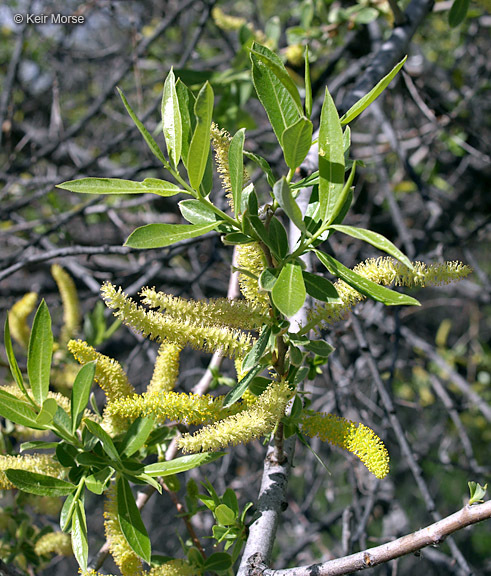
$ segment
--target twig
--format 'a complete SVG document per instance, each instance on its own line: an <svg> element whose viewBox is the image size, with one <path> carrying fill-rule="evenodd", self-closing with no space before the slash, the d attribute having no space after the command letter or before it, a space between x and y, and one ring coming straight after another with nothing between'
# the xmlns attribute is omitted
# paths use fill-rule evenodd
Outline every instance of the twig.
<svg viewBox="0 0 491 576"><path fill-rule="evenodd" d="M289 569L275 570L265 567L263 563L251 564L249 574L253 576L313 576L342 576L356 571L363 570L418 551L428 546L434 546L440 544L451 534L468 526L491 518L491 500L482 504L470 506L466 506L459 511L426 527L388 543L353 554L349 556L314 565L297 567Z"/></svg>

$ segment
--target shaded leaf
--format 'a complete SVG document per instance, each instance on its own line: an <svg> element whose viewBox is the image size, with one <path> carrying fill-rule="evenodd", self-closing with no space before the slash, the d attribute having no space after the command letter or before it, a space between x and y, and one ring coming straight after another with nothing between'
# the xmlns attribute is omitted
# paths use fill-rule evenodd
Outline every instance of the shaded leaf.
<svg viewBox="0 0 491 576"><path fill-rule="evenodd" d="M128 482L125 478L119 477L116 484L118 516L119 521L122 532L127 542L137 556L149 563L151 558L151 543L146 529L142 520L132 492Z"/></svg>
<svg viewBox="0 0 491 576"><path fill-rule="evenodd" d="M5 473L9 481L16 487L24 492L42 496L51 496L55 497L62 496L66 496L72 493L77 487L73 484L54 477L24 470L6 469Z"/></svg>
<svg viewBox="0 0 491 576"><path fill-rule="evenodd" d="M251 369L259 363L265 351L269 341L271 334L271 327L265 327L262 331L259 337L256 341L254 345L245 357L242 363L242 370L245 372Z"/></svg>
<svg viewBox="0 0 491 576"><path fill-rule="evenodd" d="M144 418L140 417L133 422L126 433L122 441L120 448L120 453L128 457L132 456L135 453L145 444L152 430L155 423L154 418L150 417Z"/></svg>
<svg viewBox="0 0 491 576"><path fill-rule="evenodd" d="M106 431L97 423L87 418L83 420L89 431L100 440L103 448L107 455L113 460L120 463L120 456L114 444L112 439Z"/></svg>
<svg viewBox="0 0 491 576"><path fill-rule="evenodd" d="M335 304L342 302L333 284L327 279L321 276L306 271L302 271L304 281L306 290L309 295L318 300Z"/></svg>
<svg viewBox="0 0 491 576"><path fill-rule="evenodd" d="M257 374L263 370L264 366L258 364L251 369L237 384L226 396L223 403L223 407L227 407L230 406L240 399L244 393L248 388Z"/></svg>

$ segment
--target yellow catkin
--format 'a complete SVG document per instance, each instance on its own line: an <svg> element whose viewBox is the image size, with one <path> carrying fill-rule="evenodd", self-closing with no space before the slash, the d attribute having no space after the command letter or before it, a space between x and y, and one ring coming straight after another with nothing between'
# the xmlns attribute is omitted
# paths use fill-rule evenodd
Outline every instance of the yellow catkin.
<svg viewBox="0 0 491 576"><path fill-rule="evenodd" d="M10 333L13 340L20 344L23 348L27 350L30 336L30 328L27 322L27 318L33 311L37 303L38 295L36 292L29 292L14 304L8 314Z"/></svg>
<svg viewBox="0 0 491 576"><path fill-rule="evenodd" d="M231 31L238 30L247 23L247 19L240 17L236 17L225 14L221 8L216 5L212 10L211 14L214 21L217 26L221 29Z"/></svg>
<svg viewBox="0 0 491 576"><path fill-rule="evenodd" d="M122 532L118 518L118 514L115 485L113 484L106 493L106 498L104 504L104 522L106 539L109 545L110 552L116 564L120 570L123 576L135 576L141 574L141 563L138 556L136 555L127 542Z"/></svg>
<svg viewBox="0 0 491 576"><path fill-rule="evenodd" d="M382 257L375 259L369 259L357 265L353 270L360 275L378 284L386 286L392 285L412 288L425 286L446 284L463 279L472 272L471 268L457 261L453 261L434 264L426 264L422 262L413 262L413 271L401 263L388 257ZM355 305L366 298L340 279L334 285L342 301L342 305L330 304L318 304L309 312L308 323L313 326L328 325L338 321Z"/></svg>
<svg viewBox="0 0 491 576"><path fill-rule="evenodd" d="M63 325L60 337L61 342L65 342L77 334L80 328L80 305L75 283L69 274L58 264L53 264L51 268L51 273L57 285L61 297L63 309Z"/></svg>
<svg viewBox="0 0 491 576"><path fill-rule="evenodd" d="M92 361L97 361L95 376L95 380L104 391L109 401L124 397L134 393L134 388L129 382L126 373L120 364L115 360L98 352L91 346L81 340L70 340L67 345L69 350L77 360L82 365Z"/></svg>
<svg viewBox="0 0 491 576"><path fill-rule="evenodd" d="M126 324L151 339L161 342L165 340L171 341L183 347L189 345L194 348L213 353L219 350L225 356L245 355L254 344L254 340L250 334L237 330L215 325L199 325L187 320L179 321L153 310L147 310L139 306L120 289L116 290L111 284L105 283L101 290L102 294L107 306L115 311L114 315L119 318Z"/></svg>
<svg viewBox="0 0 491 576"><path fill-rule="evenodd" d="M221 326L251 330L260 327L269 320L269 316L264 313L264 309L246 300L236 300L224 298L197 301L192 299L188 300L161 292L157 292L154 288L144 288L141 292L142 302L146 305L168 315L179 322L187 320L195 324L203 325L212 323Z"/></svg>
<svg viewBox="0 0 491 576"><path fill-rule="evenodd" d="M151 380L147 389L147 394L157 394L161 392L172 391L177 382L179 371L179 360L181 347L172 342L164 341L160 345Z"/></svg>
<svg viewBox="0 0 491 576"><path fill-rule="evenodd" d="M108 403L105 413L133 419L142 416L152 416L160 423L166 420L175 420L184 422L188 424L196 424L209 423L242 409L241 404L235 404L231 407L226 409L222 408L223 396L215 397L208 395L201 396L194 394L178 393L170 391L158 393L136 395Z"/></svg>
<svg viewBox="0 0 491 576"><path fill-rule="evenodd" d="M389 456L386 448L381 439L368 427L359 423L355 423L337 415L325 413L317 413L312 415L305 416L302 425L302 432L311 437L317 436L322 440L347 450L357 456L369 470L378 478L383 478L389 473Z"/></svg>
<svg viewBox="0 0 491 576"><path fill-rule="evenodd" d="M255 278L243 273L239 274L239 284L241 292L246 299L250 301L267 315L270 307L269 297L267 293L259 289L257 280L265 268L264 255L260 247L257 243L251 243L236 246L237 267L246 270L256 277Z"/></svg>
<svg viewBox="0 0 491 576"><path fill-rule="evenodd" d="M293 393L285 382L273 382L257 399L252 405L239 413L225 418L206 427L193 434L185 434L178 440L178 446L185 452L216 451L230 445L250 442L254 439L270 434L284 414L285 406Z"/></svg>
<svg viewBox="0 0 491 576"><path fill-rule="evenodd" d="M66 471L51 455L41 454L35 454L33 455L0 455L0 489L13 489L14 485L10 483L5 474L5 470L10 469L23 470L51 476L62 480L66 476Z"/></svg>
<svg viewBox="0 0 491 576"><path fill-rule="evenodd" d="M174 559L165 563L160 566L154 567L149 571L144 573L142 576L199 576L202 572L190 565L186 561L179 559Z"/></svg>
<svg viewBox="0 0 491 576"><path fill-rule="evenodd" d="M36 541L34 550L37 555L46 555L55 554L63 556L71 556L73 552L72 553L71 539L70 535L62 532L52 532L43 535Z"/></svg>

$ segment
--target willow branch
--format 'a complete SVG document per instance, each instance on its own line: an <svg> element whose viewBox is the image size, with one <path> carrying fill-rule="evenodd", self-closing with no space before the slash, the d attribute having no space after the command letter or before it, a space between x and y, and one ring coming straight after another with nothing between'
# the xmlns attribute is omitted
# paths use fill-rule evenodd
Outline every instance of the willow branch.
<svg viewBox="0 0 491 576"><path fill-rule="evenodd" d="M245 573L256 576L313 576L341 576L372 567L418 551L428 546L434 546L443 542L449 535L466 527L491 518L491 500L482 504L470 506L466 506L459 511L443 519L417 531L387 543L341 558L318 564L278 570L269 569L256 557L256 563L251 562L249 567L250 571Z"/></svg>

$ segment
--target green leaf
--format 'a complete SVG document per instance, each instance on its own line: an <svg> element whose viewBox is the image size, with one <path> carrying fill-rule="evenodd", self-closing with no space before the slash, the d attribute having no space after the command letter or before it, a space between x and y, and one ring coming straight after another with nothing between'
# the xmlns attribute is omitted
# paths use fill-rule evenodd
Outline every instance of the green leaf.
<svg viewBox="0 0 491 576"><path fill-rule="evenodd" d="M90 452L84 451L76 454L75 460L77 464L86 467L98 468L101 469L107 467L108 463L107 456L103 456Z"/></svg>
<svg viewBox="0 0 491 576"><path fill-rule="evenodd" d="M84 422L89 431L101 441L103 448L105 452L112 460L116 462L120 462L120 456L111 438L107 432L97 423L85 417Z"/></svg>
<svg viewBox="0 0 491 576"><path fill-rule="evenodd" d="M372 231L360 228L342 225L331 225L329 228L343 233L355 238L362 240L387 253L399 261L412 270L413 268L411 261L391 242L382 235Z"/></svg>
<svg viewBox="0 0 491 576"><path fill-rule="evenodd" d="M135 420L128 429L120 447L120 453L125 456L130 457L140 449L146 442L152 430L155 423L155 419L151 417L144 418L140 417Z"/></svg>
<svg viewBox="0 0 491 576"><path fill-rule="evenodd" d="M126 240L125 245L134 248L144 249L159 248L171 245L181 241L201 236L217 228L220 222L214 222L207 225L151 224L137 228Z"/></svg>
<svg viewBox="0 0 491 576"><path fill-rule="evenodd" d="M470 494L470 498L468 504L470 506L476 503L482 503L487 490L487 483L483 487L478 483L471 481L468 484Z"/></svg>
<svg viewBox="0 0 491 576"><path fill-rule="evenodd" d="M4 471L8 480L21 491L41 496L53 496L51 497L66 496L72 493L77 487L73 484L54 477L24 470L8 469Z"/></svg>
<svg viewBox="0 0 491 576"><path fill-rule="evenodd" d="M304 344L305 349L323 358L327 358L334 350L333 346L327 342L323 340L310 340L308 343Z"/></svg>
<svg viewBox="0 0 491 576"><path fill-rule="evenodd" d="M57 412L58 406L56 400L52 398L47 398L43 403L41 410L36 418L37 423L43 426L50 426L53 422L55 413Z"/></svg>
<svg viewBox="0 0 491 576"><path fill-rule="evenodd" d="M87 526L85 512L83 504L79 499L75 505L74 512L72 518L72 527L71 538L73 553L82 571L87 571L88 551Z"/></svg>
<svg viewBox="0 0 491 576"><path fill-rule="evenodd" d="M219 504L215 509L214 514L218 523L224 526L233 525L236 520L236 516L233 510L224 504Z"/></svg>
<svg viewBox="0 0 491 576"><path fill-rule="evenodd" d="M209 207L199 200L191 199L189 200L184 200L178 203L182 215L186 220L192 224L201 225L206 225L220 220L216 213Z"/></svg>
<svg viewBox="0 0 491 576"><path fill-rule="evenodd" d="M33 409L31 404L23 400L17 398L13 395L5 391L0 388L0 415L5 418L16 424L36 429L44 429L46 426L39 424L36 420L37 416Z"/></svg>
<svg viewBox="0 0 491 576"><path fill-rule="evenodd" d="M331 273L344 281L362 294L386 305L415 305L419 306L420 304L417 300L407 295L399 293L377 284L347 268L331 256L318 250L313 250L320 261Z"/></svg>
<svg viewBox="0 0 491 576"><path fill-rule="evenodd" d="M259 287L263 290L270 292L273 288L278 278L280 271L278 268L266 268L261 274L258 281Z"/></svg>
<svg viewBox="0 0 491 576"><path fill-rule="evenodd" d="M332 208L332 212L329 220L331 224L340 224L344 219L351 205L353 193L352 190L352 186L354 179L356 168L356 160L353 164L352 169L348 178L335 202L334 206Z"/></svg>
<svg viewBox="0 0 491 576"><path fill-rule="evenodd" d="M23 377L17 362L13 349L10 333L8 314L5 321L4 330L4 340L6 353L11 373L13 377L19 388L27 398L29 397L24 383Z"/></svg>
<svg viewBox="0 0 491 576"><path fill-rule="evenodd" d="M27 364L27 368L30 385L35 401L41 406L47 397L49 388L51 363L53 348L53 336L51 328L51 319L48 308L43 299L37 310L33 323L29 343Z"/></svg>
<svg viewBox="0 0 491 576"><path fill-rule="evenodd" d="M182 149L181 153L182 159L187 168L187 160L189 152L189 147L196 122L194 115L194 107L195 97L186 85L179 79L175 84L181 119L182 145Z"/></svg>
<svg viewBox="0 0 491 576"><path fill-rule="evenodd" d="M341 124L344 125L349 123L365 110L373 101L377 99L380 95L387 87L403 66L407 58L407 56L400 62L381 80L377 84L369 93L364 96L357 102L344 114L340 120Z"/></svg>
<svg viewBox="0 0 491 576"><path fill-rule="evenodd" d="M464 20L467 14L470 3L470 0L454 0L454 1L448 15L448 22L451 27L455 27L461 24Z"/></svg>
<svg viewBox="0 0 491 576"><path fill-rule="evenodd" d="M227 407L232 405L238 400L239 400L252 382L256 375L264 369L264 365L258 364L248 372L226 396L223 403L223 407Z"/></svg>
<svg viewBox="0 0 491 576"><path fill-rule="evenodd" d="M245 357L242 363L242 371L245 372L250 370L255 366L259 364L269 342L271 334L271 327L265 327L262 331L259 337L251 349Z"/></svg>
<svg viewBox="0 0 491 576"><path fill-rule="evenodd" d="M210 84L206 82L199 93L194 106L194 111L197 122L189 148L187 160L187 168L190 183L193 189L198 190L202 181L207 163L210 149L210 131L212 118L214 94Z"/></svg>
<svg viewBox="0 0 491 576"><path fill-rule="evenodd" d="M20 445L20 451L21 453L28 450L44 450L56 448L58 445L58 441L54 442L38 441L28 441L30 442L25 442Z"/></svg>
<svg viewBox="0 0 491 576"><path fill-rule="evenodd" d="M113 470L109 467L105 467L90 475L85 478L85 485L87 489L96 494L101 495L107 487L110 480L113 474Z"/></svg>
<svg viewBox="0 0 491 576"><path fill-rule="evenodd" d="M266 176L269 186L273 187L276 181L276 179L271 168L269 164L265 159L260 156L248 151L244 151L244 155L248 158L256 163L262 170Z"/></svg>
<svg viewBox="0 0 491 576"><path fill-rule="evenodd" d="M63 504L60 515L60 527L63 532L67 532L70 528L70 524L73 514L75 505L74 498L75 494L73 493L68 495Z"/></svg>
<svg viewBox="0 0 491 576"><path fill-rule="evenodd" d="M306 271L302 271L304 281L306 290L309 295L316 299L324 302L328 302L332 304L341 304L342 302L333 284L327 279L319 275L310 273Z"/></svg>
<svg viewBox="0 0 491 576"><path fill-rule="evenodd" d="M319 188L320 220L325 225L332 223L334 216L334 209L343 190L345 169L344 146L343 134L337 111L332 98L326 87L325 99L322 108L319 133Z"/></svg>
<svg viewBox="0 0 491 576"><path fill-rule="evenodd" d="M231 555L225 552L217 552L210 555L205 561L203 567L205 571L210 572L223 572L230 569L232 567L233 561Z"/></svg>
<svg viewBox="0 0 491 576"><path fill-rule="evenodd" d="M302 115L295 123L284 130L281 143L284 153L285 161L288 167L294 170L301 164L307 155L312 144L312 140L313 126L311 121Z"/></svg>
<svg viewBox="0 0 491 576"><path fill-rule="evenodd" d="M297 88L282 62L276 54L264 46L254 43L251 50L251 56L254 64L261 63L278 79L289 94L296 107L298 114L303 116L303 109L299 93Z"/></svg>
<svg viewBox="0 0 491 576"><path fill-rule="evenodd" d="M121 529L127 542L137 556L149 563L151 558L151 543L146 529L142 520L132 492L128 482L125 478L119 477L116 484L117 496L118 517Z"/></svg>
<svg viewBox="0 0 491 576"><path fill-rule="evenodd" d="M312 108L312 92L310 72L309 55L308 45L305 48L305 77L304 75L305 81L304 80L305 88L305 113L308 118L311 118Z"/></svg>
<svg viewBox="0 0 491 576"><path fill-rule="evenodd" d="M262 104L266 112L279 143L281 144L282 135L286 128L295 123L303 113L299 109L298 104L282 83L264 62L257 55L258 45L255 45L257 51L251 52L250 56L252 63L252 76L255 89ZM270 53L277 61L278 67L282 64L278 57L272 53Z"/></svg>
<svg viewBox="0 0 491 576"><path fill-rule="evenodd" d="M163 462L159 462L145 466L144 471L145 474L151 477L164 477L190 470L211 462L216 460L224 455L224 452L203 452L205 453L194 454L176 458L172 460Z"/></svg>
<svg viewBox="0 0 491 576"><path fill-rule="evenodd" d="M292 194L290 187L284 176L274 185L273 192L274 196L285 213L300 230L305 230L302 213Z"/></svg>
<svg viewBox="0 0 491 576"><path fill-rule="evenodd" d="M164 166L168 166L168 163L164 155L157 144L153 138L135 114L121 90L117 88L119 94L128 113L142 135L149 148L152 152L161 162Z"/></svg>
<svg viewBox="0 0 491 576"><path fill-rule="evenodd" d="M282 268L279 276L271 291L272 300L277 309L287 317L294 316L301 308L305 302L306 292L301 266L297 263L289 262Z"/></svg>
<svg viewBox="0 0 491 576"><path fill-rule="evenodd" d="M88 403L91 387L94 379L96 367L96 361L85 364L79 371L74 382L71 397L71 432L74 434L80 423L85 409Z"/></svg>
<svg viewBox="0 0 491 576"><path fill-rule="evenodd" d="M243 150L245 138L245 129L240 129L235 134L230 143L228 155L230 178L234 210L234 214L241 212L241 196L243 185L244 166L243 163Z"/></svg>
<svg viewBox="0 0 491 576"><path fill-rule="evenodd" d="M269 240L268 245L275 255L280 259L282 259L286 257L289 251L288 237L285 229L281 222L277 218L273 216L269 223Z"/></svg>
<svg viewBox="0 0 491 576"><path fill-rule="evenodd" d="M56 186L63 189L78 193L97 194L135 194L150 193L165 197L173 196L180 193L188 194L190 193L169 182L163 180L152 178L148 178L141 182L112 178L97 178L89 177L65 182Z"/></svg>
<svg viewBox="0 0 491 576"><path fill-rule="evenodd" d="M232 232L222 237L222 242L226 245L230 245L245 244L250 243L254 241L249 235L244 234L240 232Z"/></svg>
<svg viewBox="0 0 491 576"><path fill-rule="evenodd" d="M179 107L179 103L175 84L176 84L172 67L164 83L163 94L161 108L163 131L169 156L175 168L177 166L181 157L182 141L182 130L181 115Z"/></svg>

